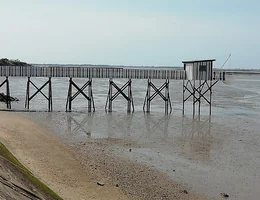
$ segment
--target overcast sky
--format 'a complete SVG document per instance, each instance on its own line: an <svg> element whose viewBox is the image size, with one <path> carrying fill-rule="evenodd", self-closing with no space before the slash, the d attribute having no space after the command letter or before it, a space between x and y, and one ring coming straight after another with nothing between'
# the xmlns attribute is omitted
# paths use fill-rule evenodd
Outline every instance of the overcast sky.
<svg viewBox="0 0 260 200"><path fill-rule="evenodd" d="M181 60L217 58L216 67L220 67L231 52L231 62L224 67L239 68L260 68L260 1L254 0L135 0L10 0L0 0L0 56L32 63L61 63L82 64L86 63L95 64L138 65L153 65L182 66Z"/></svg>

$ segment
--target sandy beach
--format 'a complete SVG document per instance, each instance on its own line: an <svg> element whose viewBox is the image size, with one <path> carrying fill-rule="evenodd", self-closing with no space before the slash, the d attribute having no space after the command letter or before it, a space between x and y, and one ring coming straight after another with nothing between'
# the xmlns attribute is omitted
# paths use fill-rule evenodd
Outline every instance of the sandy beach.
<svg viewBox="0 0 260 200"><path fill-rule="evenodd" d="M175 183L164 174L128 160L119 159L104 153L102 144L87 145L85 157L63 143L56 137L44 128L17 113L0 112L0 139L22 164L29 169L32 173L64 199L121 199L192 199L206 199L206 198L192 193L184 185ZM97 182L104 184L104 186L97 185Z"/></svg>
<svg viewBox="0 0 260 200"><path fill-rule="evenodd" d="M65 199L129 199L120 192L118 188L109 186L103 187L97 186L96 180L93 180L94 176L90 173L88 171L69 149L56 138L34 123L20 117L16 114L3 112L0 116L0 137L3 142L20 161L25 166L36 176L60 195L60 196Z"/></svg>

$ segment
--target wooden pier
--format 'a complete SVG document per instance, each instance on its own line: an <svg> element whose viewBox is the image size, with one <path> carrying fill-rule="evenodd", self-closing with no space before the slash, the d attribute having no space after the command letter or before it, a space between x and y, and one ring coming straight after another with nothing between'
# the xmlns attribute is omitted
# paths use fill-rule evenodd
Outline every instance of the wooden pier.
<svg viewBox="0 0 260 200"><path fill-rule="evenodd" d="M74 67L52 66L48 67L30 66L0 66L0 77L5 77L5 80L0 84L0 88L6 85L6 95L10 97L9 77L27 77L26 94L25 108L29 109L30 103L37 94L43 95L48 102L48 111L53 111L52 77L68 77L68 92L66 106L66 111L72 111L72 101L79 95L83 95L88 102L88 112L95 112L94 99L92 88L92 79L99 79L101 78L109 80L108 87L108 93L105 110L112 113L112 103L120 94L127 100L127 112L134 112L134 102L132 92L132 81L135 79L148 79L146 96L144 98L143 110L146 112L150 112L151 101L157 96L160 96L165 103L165 113L167 114L172 111L172 109L169 92L170 81L175 80L183 80L183 97L186 91L190 92L189 96L183 99L183 105L192 96L194 99L194 106L198 101L200 104L202 97L211 104L211 96L209 100L204 97L208 90L212 94L212 87L220 80L225 80L225 72L217 71L213 72L212 67L213 60L209 61L201 61L200 66L204 66L204 72L208 62L211 64L210 71L207 71L206 76L197 77L193 77L192 83L204 81L198 88L191 84L190 76L186 66L190 65L185 62L184 70L152 68L147 68L143 69L139 68L99 67ZM46 82L42 85L38 86L32 82L31 77L46 77ZM87 80L83 86L79 86L72 80L75 78L85 78ZM127 79L127 82L123 86L118 86L113 80L115 79ZM155 79L161 79L166 81L161 85L157 86L151 81ZM11 109L11 102L8 97L5 101L8 109ZM36 88L36 92L34 94L30 94L30 87ZM48 94L44 94L42 90L46 87L48 87ZM206 92L202 90L206 84L209 88ZM77 92L73 93L73 88ZM192 89L187 88L191 85ZM208 85L208 81L210 81L210 85Z"/></svg>

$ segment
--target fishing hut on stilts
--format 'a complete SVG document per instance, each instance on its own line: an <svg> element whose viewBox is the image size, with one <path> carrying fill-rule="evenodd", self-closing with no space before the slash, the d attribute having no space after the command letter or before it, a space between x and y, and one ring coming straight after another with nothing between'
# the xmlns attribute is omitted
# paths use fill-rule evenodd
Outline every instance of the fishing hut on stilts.
<svg viewBox="0 0 260 200"><path fill-rule="evenodd" d="M183 116L185 112L185 102L189 100L190 99L192 99L192 112L194 117L197 109L197 114L200 115L201 111L201 103L203 99L209 106L209 115L211 115L212 111L212 89L215 84L220 80L225 80L225 72L220 73L220 72L213 71L213 64L215 60L216 59L213 59L209 60L203 60L187 61L183 61L185 73L185 79L183 79Z"/></svg>

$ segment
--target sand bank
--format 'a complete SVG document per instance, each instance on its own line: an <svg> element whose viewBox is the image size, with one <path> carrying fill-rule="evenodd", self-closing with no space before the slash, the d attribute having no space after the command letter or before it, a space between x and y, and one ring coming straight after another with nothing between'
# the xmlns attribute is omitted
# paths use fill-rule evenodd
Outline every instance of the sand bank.
<svg viewBox="0 0 260 200"><path fill-rule="evenodd" d="M41 180L50 187L64 199L122 199L128 199L125 195L121 194L118 188L108 186L102 187L97 185L96 182L88 171L80 162L70 150L70 149L63 144L56 138L34 123L26 119L21 118L17 114L2 112L0 115L0 137L2 141L20 161L25 166Z"/></svg>
<svg viewBox="0 0 260 200"><path fill-rule="evenodd" d="M31 121L20 116L16 113L0 112L0 139L18 159L19 161L41 180L64 199L121 199L192 199L205 199L205 198L188 192L184 186L173 182L163 174L147 168L147 167L123 160L121 160L102 154L102 147L98 148L94 145L89 145L86 149L85 157L76 153L73 149L63 143L56 137L43 128ZM105 182L105 186L96 185L98 181Z"/></svg>

